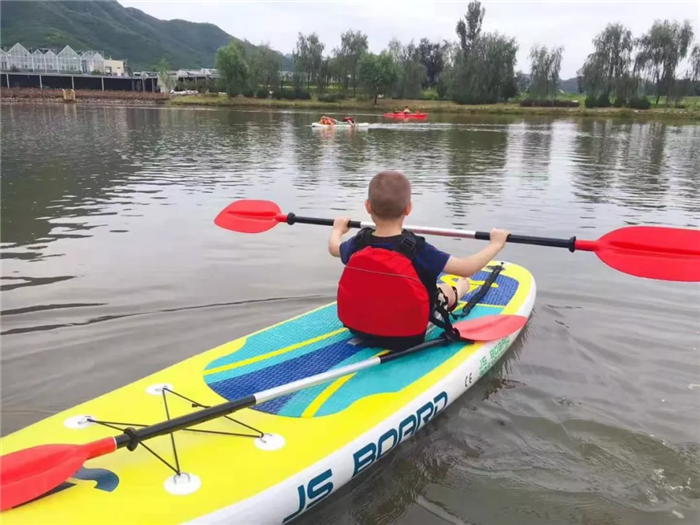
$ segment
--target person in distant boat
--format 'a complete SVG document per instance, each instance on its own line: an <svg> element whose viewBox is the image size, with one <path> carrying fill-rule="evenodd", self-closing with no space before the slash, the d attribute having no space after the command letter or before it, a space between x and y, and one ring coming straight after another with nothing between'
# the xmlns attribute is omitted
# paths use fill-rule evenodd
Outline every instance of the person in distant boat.
<svg viewBox="0 0 700 525"><path fill-rule="evenodd" d="M337 123L336 119L331 118L326 116L322 116L320 120L320 124L327 125L331 126L336 124Z"/></svg>
<svg viewBox="0 0 700 525"><path fill-rule="evenodd" d="M343 122L350 124L353 126L355 126L356 122L355 122L354 118L350 117L351 116L346 116L345 118L344 116Z"/></svg>
<svg viewBox="0 0 700 525"><path fill-rule="evenodd" d="M404 110L403 111L404 114L410 114L411 112L408 106L405 106Z"/></svg>
<svg viewBox="0 0 700 525"><path fill-rule="evenodd" d="M443 252L426 242L424 238L403 229L404 219L412 212L411 185L407 178L399 171L382 171L371 180L365 207L375 224L376 228L363 228L357 235L343 242L342 238L349 230L349 217L337 217L327 245L330 255L340 258L345 267L338 286L337 303L339 320L357 337L368 345L400 351L424 342L429 321L448 331L453 330L449 321L449 312L453 311L470 289L468 277L479 271L505 247L509 231L492 229L489 246L466 258L459 258ZM442 272L462 277L454 281L437 283Z"/></svg>

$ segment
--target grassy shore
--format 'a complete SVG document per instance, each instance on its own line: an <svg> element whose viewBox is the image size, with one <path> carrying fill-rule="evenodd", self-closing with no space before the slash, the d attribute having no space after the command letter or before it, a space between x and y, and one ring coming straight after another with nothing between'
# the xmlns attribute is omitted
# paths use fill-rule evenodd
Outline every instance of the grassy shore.
<svg viewBox="0 0 700 525"><path fill-rule="evenodd" d="M648 110L637 110L626 108L584 108L582 99L580 107L574 108L539 107L522 107L517 103L507 103L484 105L460 105L449 101L380 99L376 105L369 101L349 99L334 103L321 102L317 100L286 100L260 99L239 97L231 98L224 95L185 95L171 98L166 104L172 106L192 106L281 109L317 109L327 113L347 112L353 110L382 113L409 106L411 109L431 113L525 115L590 116L608 116L650 118L676 118L700 120L700 97L693 97L686 99L684 108L667 107L663 105L653 106Z"/></svg>

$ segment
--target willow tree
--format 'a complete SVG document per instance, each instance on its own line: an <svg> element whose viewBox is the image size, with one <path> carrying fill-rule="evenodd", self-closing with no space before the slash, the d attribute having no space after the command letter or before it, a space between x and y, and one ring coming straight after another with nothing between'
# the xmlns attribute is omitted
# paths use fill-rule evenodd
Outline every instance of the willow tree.
<svg viewBox="0 0 700 525"><path fill-rule="evenodd" d="M319 77L323 66L323 51L325 47L321 42L317 34L313 33L307 36L299 33L295 50L292 55L295 69L296 77L306 82L308 89L312 82L318 84Z"/></svg>
<svg viewBox="0 0 700 525"><path fill-rule="evenodd" d="M477 38L468 55L460 49L456 56L449 77L450 81L449 92L453 101L462 104L488 104L506 100L517 94L517 85L515 75L515 66L518 47L516 40L497 33L487 33Z"/></svg>
<svg viewBox="0 0 700 525"><path fill-rule="evenodd" d="M396 39L392 39L388 46L388 50L397 66L397 76L393 91L394 98L409 99L416 99L420 97L423 85L426 80L426 68L422 63L419 50L412 41L407 45L403 45Z"/></svg>
<svg viewBox="0 0 700 525"><path fill-rule="evenodd" d="M679 63L686 58L693 38L693 31L690 21L686 20L682 24L676 21L672 22L668 20L661 21L656 20L649 31L636 41L639 48L635 66L638 71L645 72L656 87L656 105L662 95L669 95L676 81L676 71Z"/></svg>
<svg viewBox="0 0 700 525"><path fill-rule="evenodd" d="M270 48L269 44L263 43L258 46L252 53L250 60L250 68L251 84L255 87L261 86L266 93L273 87L279 85L280 71L282 67L282 63L280 55Z"/></svg>
<svg viewBox="0 0 700 525"><path fill-rule="evenodd" d="M579 73L582 88L589 96L596 97L603 95L607 100L612 93L619 98L626 98L630 96L630 86L632 59L632 54L634 47L634 41L631 31L621 24L610 24L594 38L593 42L595 49L588 57Z"/></svg>
<svg viewBox="0 0 700 525"><path fill-rule="evenodd" d="M358 64L363 55L367 53L368 49L368 37L360 31L355 31L349 30L341 34L341 47L334 50L334 54L337 66L337 69L341 79L341 84L345 90L352 85L353 97L356 96L356 89L358 81Z"/></svg>
<svg viewBox="0 0 700 525"><path fill-rule="evenodd" d="M558 93L560 80L559 73L560 73L563 48L557 47L550 50L546 47L541 47L533 46L530 52L531 67L529 91L534 98L542 99L549 98L555 99Z"/></svg>

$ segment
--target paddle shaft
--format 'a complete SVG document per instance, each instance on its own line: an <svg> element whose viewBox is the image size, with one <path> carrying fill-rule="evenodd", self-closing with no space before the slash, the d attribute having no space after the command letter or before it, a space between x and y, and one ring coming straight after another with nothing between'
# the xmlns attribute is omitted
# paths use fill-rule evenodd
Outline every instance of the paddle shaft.
<svg viewBox="0 0 700 525"><path fill-rule="evenodd" d="M133 451L139 442L178 431L187 428L227 415L236 411L263 403L267 401L327 382L375 366L392 361L411 354L446 343L446 339L442 337L437 339L425 342L401 352L376 356L360 362L318 374L234 400L214 406L136 430L132 429L114 438L116 448L128 448Z"/></svg>
<svg viewBox="0 0 700 525"><path fill-rule="evenodd" d="M507 241L511 243L564 248L573 252L577 249L588 251L595 251L595 241L577 241L575 237L563 239L509 234ZM432 227L406 225L404 228L415 233L447 237L467 238L481 240L490 240L490 232L484 232ZM334 220L330 219L297 216L294 212L287 214L281 214L276 218L280 222L285 222L291 225L297 223L327 226L333 226ZM367 221L362 222L350 220L349 228L358 228L375 227L374 223Z"/></svg>

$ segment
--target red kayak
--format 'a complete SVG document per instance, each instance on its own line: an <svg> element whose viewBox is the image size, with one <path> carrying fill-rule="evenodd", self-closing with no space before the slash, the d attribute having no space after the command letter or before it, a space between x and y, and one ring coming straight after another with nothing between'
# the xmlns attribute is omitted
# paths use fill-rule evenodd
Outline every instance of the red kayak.
<svg viewBox="0 0 700 525"><path fill-rule="evenodd" d="M410 119L423 119L427 118L428 114L426 113L419 113L417 112L413 113L396 112L392 113L385 113L383 116L386 118Z"/></svg>

